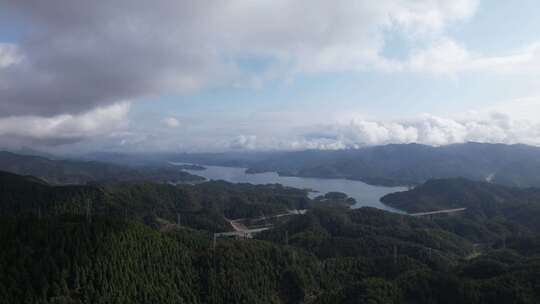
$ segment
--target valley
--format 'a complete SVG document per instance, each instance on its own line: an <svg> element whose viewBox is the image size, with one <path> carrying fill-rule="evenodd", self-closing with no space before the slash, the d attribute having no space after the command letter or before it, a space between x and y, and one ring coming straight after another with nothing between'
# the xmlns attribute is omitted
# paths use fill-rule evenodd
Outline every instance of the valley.
<svg viewBox="0 0 540 304"><path fill-rule="evenodd" d="M526 283L536 280L539 228L537 223L540 207L539 190L510 187L464 179L434 179L407 191L392 192L390 187L382 198L387 210L360 205L357 198L335 191L345 189L328 186L320 192L312 192L326 182L360 185L359 193L373 186L346 180L281 177L276 174L245 174L244 169L207 166L197 172L211 180L177 184L152 181L97 181L83 185L52 185L38 178L7 173L0 173L0 240L9 250L0 251L0 291L8 303L94 303L112 300L117 302L202 303L248 302L253 303L327 303L362 297L378 303L489 303L501 299L533 303L537 297L535 288ZM283 178L295 181L285 185L277 184ZM518 286L526 291L522 295L513 292ZM27 286L24 295L14 286ZM348 201L357 201L351 209ZM289 186L300 185L302 189Z"/></svg>

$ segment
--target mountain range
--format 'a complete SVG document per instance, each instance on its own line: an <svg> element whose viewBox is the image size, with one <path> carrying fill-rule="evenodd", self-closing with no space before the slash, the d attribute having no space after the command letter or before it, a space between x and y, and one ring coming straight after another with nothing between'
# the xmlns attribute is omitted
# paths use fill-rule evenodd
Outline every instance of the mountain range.
<svg viewBox="0 0 540 304"><path fill-rule="evenodd" d="M47 181L48 183L61 185L72 184L84 184L92 182L127 182L144 181L167 182L181 182L200 181L204 179L188 173L166 163L135 166L96 161L92 161L69 159L52 159L47 157L32 155L25 155L4 151L0 151L0 170L21 175L31 175Z"/></svg>
<svg viewBox="0 0 540 304"><path fill-rule="evenodd" d="M375 185L418 185L430 179L460 177L480 181L485 181L510 186L525 187L540 186L540 148L521 144L515 145L476 143L455 144L436 147L418 144L395 144L343 150L311 150L287 152L241 153L199 154L179 154L170 156L173 160L203 164L246 167L248 173L275 171L281 175L326 178L342 178L358 180Z"/></svg>

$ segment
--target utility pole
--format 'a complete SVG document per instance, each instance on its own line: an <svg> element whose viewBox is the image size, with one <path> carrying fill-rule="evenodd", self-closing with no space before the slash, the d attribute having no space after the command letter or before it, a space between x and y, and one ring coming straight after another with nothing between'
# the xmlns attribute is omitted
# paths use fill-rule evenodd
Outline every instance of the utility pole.
<svg viewBox="0 0 540 304"><path fill-rule="evenodd" d="M180 213L177 213L177 225L181 225L181 217Z"/></svg>
<svg viewBox="0 0 540 304"><path fill-rule="evenodd" d="M211 302L214 303L216 302L216 297L215 293L216 287L216 281L215 283L216 277L216 240L217 236L215 232L213 235L212 256L212 270L211 284L209 284L211 289L210 293L211 295Z"/></svg>
<svg viewBox="0 0 540 304"><path fill-rule="evenodd" d="M288 230L285 230L285 245L288 245L289 240L288 235Z"/></svg>
<svg viewBox="0 0 540 304"><path fill-rule="evenodd" d="M86 218L88 223L91 223L91 202L88 198L86 201Z"/></svg>
<svg viewBox="0 0 540 304"><path fill-rule="evenodd" d="M262 218L265 225L269 225L268 224L266 217L262 211L261 212Z"/></svg>
<svg viewBox="0 0 540 304"><path fill-rule="evenodd" d="M397 266L397 258L398 252L397 245L394 245L393 250L393 255L394 265Z"/></svg>

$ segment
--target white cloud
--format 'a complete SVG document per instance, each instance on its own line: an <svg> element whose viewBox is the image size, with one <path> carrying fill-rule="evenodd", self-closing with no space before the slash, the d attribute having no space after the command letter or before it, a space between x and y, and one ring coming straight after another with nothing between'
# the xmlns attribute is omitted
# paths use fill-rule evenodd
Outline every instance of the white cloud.
<svg viewBox="0 0 540 304"><path fill-rule="evenodd" d="M453 73L466 67L467 66L467 62L471 60L468 51L451 39L446 38L442 38L432 44L429 48L415 51L411 56L407 64L410 69L418 71L429 71L434 73L445 74Z"/></svg>
<svg viewBox="0 0 540 304"><path fill-rule="evenodd" d="M130 106L129 102L120 102L118 103L104 107L99 107L91 111L78 115L70 115L66 114L50 117L28 116L13 116L4 118L0 118L0 140L4 137L13 137L31 140L36 140L44 142L50 141L53 143L64 141L77 141L81 139L109 134L115 131L128 128L128 114Z"/></svg>
<svg viewBox="0 0 540 304"><path fill-rule="evenodd" d="M240 149L251 150L258 148L257 143L257 136L251 135L240 135L230 142L229 147L234 150Z"/></svg>
<svg viewBox="0 0 540 304"><path fill-rule="evenodd" d="M177 118L173 117L166 117L168 118L164 118L161 122L166 126L170 128L176 128L180 126L180 123Z"/></svg>
<svg viewBox="0 0 540 304"><path fill-rule="evenodd" d="M529 73L540 74L540 42L535 42L521 49L516 50L507 55L497 56L487 56L476 58L474 58L469 62L470 66L468 69L473 70L486 70L496 72L509 74L520 73Z"/></svg>
<svg viewBox="0 0 540 304"><path fill-rule="evenodd" d="M540 42L536 42L522 48L514 50L504 55L490 56L471 52L464 46L449 37L441 37L431 43L427 48L414 50L408 60L404 62L393 62L389 63L391 70L424 72L447 75L454 75L461 72L485 72L505 74L526 74L531 75L540 73Z"/></svg>
<svg viewBox="0 0 540 304"><path fill-rule="evenodd" d="M4 68L12 65L20 63L22 60L22 56L19 52L17 47L15 44L7 43L0 43L0 68Z"/></svg>
<svg viewBox="0 0 540 304"><path fill-rule="evenodd" d="M315 115L304 121L307 112L289 113L258 113L253 115L224 118L207 113L209 119L204 121L187 118L181 130L177 128L168 129L158 128L151 130L146 128L132 129L120 132L101 145L109 149L136 151L195 151L200 152L234 150L284 150L357 148L364 146L388 144L418 143L436 146L470 141L507 144L522 143L540 146L540 120L535 113L540 113L540 97L536 98L531 97L506 102L487 108L468 112L463 114L446 116L427 114L392 120L382 120L363 118L361 113L346 115L330 114L319 116Z"/></svg>
<svg viewBox="0 0 540 304"><path fill-rule="evenodd" d="M446 29L449 24L472 17L478 8L479 0L382 0L378 1L360 0L273 0L250 1L164 0L153 3L141 0L85 1L50 0L41 5L28 1L0 0L0 4L16 12L28 22L32 36L21 37L19 45L0 43L0 137L10 136L40 139L76 139L107 135L126 146L146 145L151 148L159 143L164 147L188 146L190 141L201 147L247 149L285 149L316 148L333 149L375 144L417 142L436 145L471 140L494 142L522 142L539 144L537 123L514 119L514 116L489 115L484 117L446 118L430 115L408 120L382 121L359 119L322 127L313 127L313 134L325 135L320 137L289 133L289 126L277 131L275 120L262 127L259 122L237 126L235 121L223 127L213 122L181 122L194 133L179 134L179 120L174 117L166 117L160 122L170 129L157 131L153 129L161 117L152 118L152 127L126 131L129 105L116 101L224 85L260 84L265 77L282 78L300 73L317 73L331 71L378 69L387 71L422 72L449 75L465 72L514 73L538 74L540 70L540 42L499 55L488 55L468 49L466 45L449 37ZM413 50L409 58L402 61L390 60L380 55L385 43L385 31L398 31L425 48ZM238 59L244 56L269 59L268 70L253 72L244 68ZM176 136L186 143L169 144ZM239 136L230 142L223 138L233 138L238 134L251 134ZM496 108L496 112L509 113Z"/></svg>
<svg viewBox="0 0 540 304"><path fill-rule="evenodd" d="M496 112L464 118L446 118L425 114L417 118L393 121L380 121L354 120L349 123L330 125L315 128L312 132L323 134L318 138L310 136L302 141L304 145L296 145L296 148L317 148L330 149L347 147L351 148L369 145L377 145L395 143L418 143L430 145L442 145L472 141L492 143L504 143L508 144L521 143L540 145L540 123L526 120L516 120L505 114ZM298 139L291 142L297 143Z"/></svg>
<svg viewBox="0 0 540 304"><path fill-rule="evenodd" d="M397 8L392 16L396 20L402 25L412 28L413 31L427 31L425 30L439 31L443 29L447 23L456 20L470 17L474 15L479 5L479 1L459 0L448 1L446 0L435 0L431 1L396 1L395 4Z"/></svg>
<svg viewBox="0 0 540 304"><path fill-rule="evenodd" d="M384 44L384 32L388 29L397 30L401 28L415 35L430 35L443 32L448 23L470 17L477 10L478 0L378 0L294 0L253 1L163 0L151 3L141 0L89 1L81 0L50 0L45 4L37 4L31 1L0 0L1 6L21 19L30 28L16 49L26 60L14 61L12 46L1 48L0 63L11 67L9 73L0 73L0 82L7 89L0 91L0 116L21 115L55 115L67 113L79 113L123 99L134 99L149 95L182 92L215 86L260 84L262 79L269 77L281 78L298 73L312 73L328 71L374 68L388 69L392 63L379 56ZM266 71L251 72L235 59L247 55L272 59Z"/></svg>

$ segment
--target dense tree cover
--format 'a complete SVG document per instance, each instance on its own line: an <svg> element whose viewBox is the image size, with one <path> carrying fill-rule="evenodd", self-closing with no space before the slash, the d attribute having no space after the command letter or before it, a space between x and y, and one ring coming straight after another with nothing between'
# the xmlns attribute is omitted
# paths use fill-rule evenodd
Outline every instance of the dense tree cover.
<svg viewBox="0 0 540 304"><path fill-rule="evenodd" d="M183 182L200 181L205 180L201 177L197 176L188 173L174 166L163 163L155 163L136 166L128 166L95 161L68 160L50 159L42 156L22 155L4 151L0 151L0 170L22 175L30 175L38 177L52 184L64 185L69 184L83 184L93 182L153 181L156 182Z"/></svg>
<svg viewBox="0 0 540 304"><path fill-rule="evenodd" d="M468 208L458 217L445 217L434 219L446 229L468 237L476 242L492 241L510 235L527 235L540 233L540 189L534 188L515 188L502 186L485 182L477 182L459 178L457 179L447 179L431 180L409 191L390 194L381 199L384 203L394 207L411 212L417 212L439 210L450 208Z"/></svg>
<svg viewBox="0 0 540 304"><path fill-rule="evenodd" d="M89 186L51 186L36 178L0 173L0 303L319 303L478 303L538 303L540 296L540 237L530 225L520 223L504 210L508 207L535 204L534 190L517 190L498 187L472 191L471 197L489 198L489 194L497 193L493 203L503 210L492 215L481 208L474 213L442 218L418 218L371 208L350 209L341 204L323 204L308 200L306 191L274 185L261 186L212 182L195 185L173 185L149 183L102 184ZM225 218L237 218L308 208L307 214L295 216L260 234L253 240L213 239L213 232L231 228ZM462 188L455 186L446 196L451 197ZM344 199L343 195L331 193L329 199ZM179 213L181 225L175 224ZM87 207L92 213L87 218ZM505 233L502 239L498 229Z"/></svg>
<svg viewBox="0 0 540 304"><path fill-rule="evenodd" d="M393 258L394 254L408 256L436 268L445 269L457 262L459 258L467 255L474 250L471 243L465 239L442 229L432 221L394 214L372 208L349 209L328 207L326 208L315 208L303 217L296 218L275 229L261 233L260 238L271 241L283 243L285 234L288 236L288 243L312 253L323 259L347 257L382 257Z"/></svg>
<svg viewBox="0 0 540 304"><path fill-rule="evenodd" d="M322 204L326 205L328 204L332 205L351 206L355 204L356 204L356 200L354 198L350 197L349 198L347 194L340 192L329 192L323 195L320 195L314 198L314 203L318 205L318 204Z"/></svg>
<svg viewBox="0 0 540 304"><path fill-rule="evenodd" d="M279 184L259 185L255 185L244 183L234 184L222 181L214 181L200 184L193 187L197 199L206 208L221 210L227 218L239 218L254 217L282 212L287 210L302 209L308 208L310 202L307 196L308 191L289 187L285 187ZM190 186L182 186L185 188Z"/></svg>
<svg viewBox="0 0 540 304"><path fill-rule="evenodd" d="M467 240L467 236L460 236L446 230L438 221L394 214L369 208L353 210L332 209L315 209L304 216L296 218L276 229L261 234L259 238L284 243L284 235L288 236L288 243L302 250L315 254L323 264L323 280L321 293L313 303L537 303L540 296L540 243L537 238L509 235L504 244L500 242L481 249Z"/></svg>
<svg viewBox="0 0 540 304"><path fill-rule="evenodd" d="M20 176L10 173L0 172L0 215L13 215L32 214L36 216L55 216L65 214L104 216L133 219L151 223L167 222L172 223L178 221L193 228L211 231L226 231L232 229L225 218L231 219L269 215L293 209L306 209L309 203L306 191L275 185L233 184L221 181L210 182L193 185L173 185L148 182L61 186L51 186L37 178Z"/></svg>
<svg viewBox="0 0 540 304"><path fill-rule="evenodd" d="M198 165L194 164L176 164L176 167L183 170L189 170L202 171L207 169L203 166Z"/></svg>
<svg viewBox="0 0 540 304"><path fill-rule="evenodd" d="M460 178L452 178L450 179L433 179L409 191L389 194L382 198L382 202L391 206L410 212L418 212L436 210L451 208L465 208L479 216L486 217L495 217L504 213L510 208L540 202L540 188L527 188L525 189L502 186L486 182L478 182Z"/></svg>
<svg viewBox="0 0 540 304"><path fill-rule="evenodd" d="M54 217L49 219L25 218L0 218L0 241L6 246L0 253L0 303L301 303L305 302L320 303L535 303L538 298L540 259L513 249L497 250L474 259L457 263L455 267L446 270L433 268L430 264L402 253L394 260L392 256L376 255L322 258L314 256L301 248L264 241L218 240L215 252L209 235L191 230L181 229L163 233L137 222L97 218L91 224L83 217Z"/></svg>
<svg viewBox="0 0 540 304"><path fill-rule="evenodd" d="M292 299L303 298L306 293L316 289L315 275L317 264L314 258L287 248L264 242L247 242L219 241L214 252L209 237L198 232L181 229L167 233L161 233L139 223L99 218L88 224L84 217L57 217L46 219L27 218L23 219L0 219L0 240L5 248L0 253L0 303L249 303L288 302Z"/></svg>

